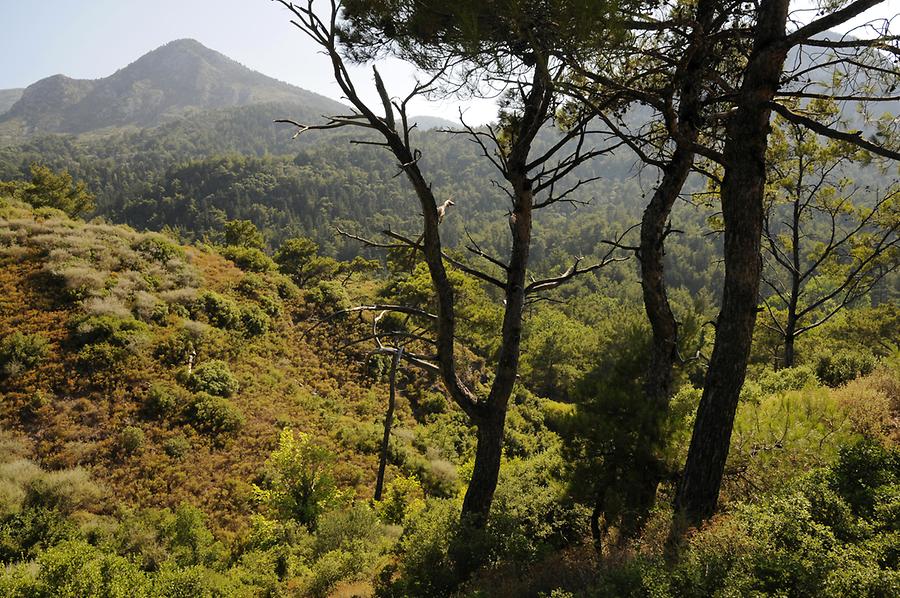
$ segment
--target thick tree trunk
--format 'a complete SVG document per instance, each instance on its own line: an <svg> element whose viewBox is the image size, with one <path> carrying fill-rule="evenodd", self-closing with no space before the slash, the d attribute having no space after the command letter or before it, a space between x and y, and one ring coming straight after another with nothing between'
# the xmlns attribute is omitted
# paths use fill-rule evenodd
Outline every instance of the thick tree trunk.
<svg viewBox="0 0 900 598"><path fill-rule="evenodd" d="M390 376L390 383L388 408L385 415L379 465L374 492L374 501L380 501L382 496L386 466L387 462L390 437L396 401L396 376L403 349L399 348L393 355Z"/></svg>
<svg viewBox="0 0 900 598"><path fill-rule="evenodd" d="M478 528L483 528L487 522L498 481L502 454L505 415L505 410L495 419L491 419L480 422L477 426L477 445L472 477L465 495L462 510L462 519L468 524Z"/></svg>
<svg viewBox="0 0 900 598"><path fill-rule="evenodd" d="M768 0L761 3L754 44L734 113L729 121L724 152L725 173L721 191L722 208L725 225L724 242L725 276L722 306L717 322L716 339L697 416L687 459L675 500L676 528L682 524L697 525L714 514L725 468L739 395L745 376L757 311L761 267L760 246L763 218L763 199L765 180L765 158L771 110L769 104L777 90L786 54L785 31L789 0Z"/></svg>
<svg viewBox="0 0 900 598"><path fill-rule="evenodd" d="M505 422L508 404L515 382L518 369L523 322L522 315L524 309L526 276L532 229L532 210L533 196L530 182L523 170L510 176L517 198L516 207L510 219L510 226L513 240L505 293L506 305L502 327L502 344L499 352L495 379L481 416L475 419L477 430L477 446L472 479L465 495L462 511L463 518L476 527L482 527L486 524L498 480L502 451Z"/></svg>
<svg viewBox="0 0 900 598"><path fill-rule="evenodd" d="M674 369L677 355L678 325L668 299L664 275L664 253L665 228L675 200L679 195L693 163L693 152L677 150L642 217L639 260L641 272L641 283L645 310L651 325L652 339L643 385L644 399L649 404L650 413L647 428L643 431L646 441L656 449L664 442L662 435L662 425L668 411L674 376ZM654 503L662 469L658 467L652 471L648 471L635 491L638 505L646 505L649 510ZM632 533L639 533L644 514L639 514Z"/></svg>
<svg viewBox="0 0 900 598"><path fill-rule="evenodd" d="M702 91L708 52L708 33L715 15L715 8L710 0L701 0L697 7L697 23L690 46L685 54L683 78L680 82L680 102L674 136L676 147L663 172L661 181L642 215L639 256L644 307L651 326L652 336L650 351L643 385L644 397L651 411L644 434L653 452L660 450L665 441L662 435L662 426L668 414L677 357L678 324L668 299L664 271L666 228L674 204L682 190L696 158L693 147L699 136L698 123L702 121ZM663 471L662 463L657 463L657 467L646 473L635 493L635 507L641 511L632 518L632 525L622 531L624 535L639 533L647 514L653 506Z"/></svg>
<svg viewBox="0 0 900 598"><path fill-rule="evenodd" d="M796 357L795 356L795 342L796 334L790 325L785 331L784 346L784 353L782 367L785 368L790 368L794 366Z"/></svg>

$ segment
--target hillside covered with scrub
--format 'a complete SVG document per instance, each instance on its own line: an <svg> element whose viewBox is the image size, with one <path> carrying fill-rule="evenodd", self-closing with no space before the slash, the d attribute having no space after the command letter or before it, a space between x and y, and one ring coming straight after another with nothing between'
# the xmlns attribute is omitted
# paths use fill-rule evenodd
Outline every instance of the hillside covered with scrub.
<svg viewBox="0 0 900 598"><path fill-rule="evenodd" d="M82 0L77 3L7 3L0 54L17 58L0 72L0 93L0 598L892 598L900 596L900 81L900 19L891 0L696 0L379 0L115 3ZM283 79L271 78L203 45L208 42Z"/></svg>
<svg viewBox="0 0 900 598"><path fill-rule="evenodd" d="M321 275L298 276L302 270L276 250L274 259L253 246L259 234L245 223L228 226L226 244L185 246L164 235L74 218L53 207L33 207L10 193L0 203L0 356L2 404L0 546L2 594L11 596L166 595L436 595L444 592L565 595L566 588L595 595L687 595L793 589L830 595L888 595L898 588L897 489L900 485L900 385L893 306L853 309L815 334L803 366L771 372L762 362L744 389L731 448L722 515L692 538L686 555L675 568L664 563L666 508L652 516L639 543L619 545L599 562L587 536L591 492L583 483L605 469L590 460L612 441L628 448L627 429L640 414L625 410L646 333L634 302L608 299L601 310L584 311L582 302L534 309L525 366L511 409L503 468L491 525L474 536L457 536L457 514L474 452L473 432L430 377L401 371L383 500L372 502L388 389L388 364L363 343L372 315L333 315L336 310L421 293L422 271L386 272L306 254L304 265L319 261ZM472 325L467 332L472 364L492 351L483 332L496 322L496 309L484 292L459 280ZM687 379L673 401L667 460L673 468L683 459L699 394ZM468 558L489 563L460 588ZM868 325L880 343L846 333Z"/></svg>

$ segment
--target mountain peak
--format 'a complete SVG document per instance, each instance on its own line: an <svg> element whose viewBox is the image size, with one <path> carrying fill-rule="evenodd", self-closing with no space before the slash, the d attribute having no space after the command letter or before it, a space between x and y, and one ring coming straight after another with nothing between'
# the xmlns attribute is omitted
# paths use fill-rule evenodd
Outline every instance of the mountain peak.
<svg viewBox="0 0 900 598"><path fill-rule="evenodd" d="M296 104L331 111L338 110L340 105L324 97L276 80L250 69L193 39L186 38L172 41L149 52L108 77L92 81L72 79L63 75L56 75L37 82L28 87L17 102L0 119L0 123L17 119L28 135L48 132L79 133L106 128L128 126L148 127L158 125L198 111L276 102Z"/></svg>

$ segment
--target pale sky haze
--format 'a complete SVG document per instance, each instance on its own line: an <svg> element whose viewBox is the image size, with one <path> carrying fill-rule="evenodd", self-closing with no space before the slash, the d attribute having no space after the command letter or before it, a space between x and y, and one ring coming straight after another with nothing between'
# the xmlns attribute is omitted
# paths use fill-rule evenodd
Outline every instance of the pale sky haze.
<svg viewBox="0 0 900 598"><path fill-rule="evenodd" d="M107 76L153 49L175 39L193 38L251 68L270 76L337 99L340 92L332 81L327 60L316 52L314 45L289 23L289 12L271 0L0 0L0 19L3 23L3 34L0 38L0 89L25 87L42 78L59 73L72 77L93 79ZM404 95L412 84L412 70L394 60L379 66L392 96ZM445 101L414 106L411 112L457 120L459 104L454 101ZM496 112L493 100L465 102L467 121L478 124L491 120ZM867 12L862 20L876 17L891 18L900 13L900 0L889 0L878 7ZM357 71L357 82L370 84L369 69ZM894 29L900 27L900 18L895 18Z"/></svg>

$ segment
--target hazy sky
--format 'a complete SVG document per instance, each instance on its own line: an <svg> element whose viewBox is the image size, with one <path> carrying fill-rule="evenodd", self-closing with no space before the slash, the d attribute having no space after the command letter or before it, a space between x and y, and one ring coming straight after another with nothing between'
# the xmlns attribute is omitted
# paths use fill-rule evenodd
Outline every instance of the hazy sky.
<svg viewBox="0 0 900 598"><path fill-rule="evenodd" d="M60 73L77 78L97 78L107 76L151 50L173 39L193 38L264 74L337 99L339 92L331 79L327 61L288 21L288 11L271 0L4 0L0 0L0 18L4 24L0 41L0 89L26 86L41 78ZM392 95L402 95L412 84L412 71L394 62L379 67ZM435 115L453 120L457 118L458 105L451 101L415 106L414 113ZM480 124L495 114L493 101L467 102L467 120ZM889 17L900 13L900 0L890 0L870 11L865 16ZM368 79L369 70L358 72L358 80Z"/></svg>

